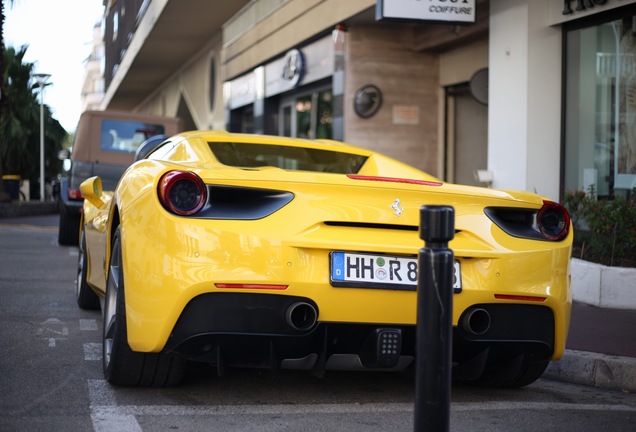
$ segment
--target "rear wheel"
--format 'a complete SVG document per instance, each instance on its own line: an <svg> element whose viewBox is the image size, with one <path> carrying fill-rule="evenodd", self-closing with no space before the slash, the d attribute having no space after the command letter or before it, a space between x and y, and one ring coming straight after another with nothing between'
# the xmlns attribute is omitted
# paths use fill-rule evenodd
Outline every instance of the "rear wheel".
<svg viewBox="0 0 636 432"><path fill-rule="evenodd" d="M103 344L103 364L104 376L108 382L115 385L132 387L139 386L146 386L161 387L178 385L182 380L185 369L185 361L162 353L142 353L132 351L127 342L127 330L125 306L124 272L123 272L120 228L118 227L114 235L107 283L104 309Z"/></svg>
<svg viewBox="0 0 636 432"><path fill-rule="evenodd" d="M99 298L91 288L87 285L86 264L86 240L84 231L82 231L78 254L78 264L76 286L76 298L78 306L82 309L89 310L94 310L99 309Z"/></svg>

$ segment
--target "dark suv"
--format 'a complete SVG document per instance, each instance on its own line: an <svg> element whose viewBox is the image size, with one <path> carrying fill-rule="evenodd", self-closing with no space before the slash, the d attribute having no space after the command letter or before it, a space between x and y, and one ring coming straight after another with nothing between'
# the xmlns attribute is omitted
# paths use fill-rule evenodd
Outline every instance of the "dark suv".
<svg viewBox="0 0 636 432"><path fill-rule="evenodd" d="M136 151L140 144L149 138L158 135L171 136L183 130L179 118L166 117L118 111L85 111L80 117L70 155L71 166L67 177L62 178L60 185L60 211L58 241L59 245L78 245L80 214L83 202L79 187L84 180L93 176L100 176L104 190L114 190L123 172L133 162ZM69 153L61 155L68 157Z"/></svg>

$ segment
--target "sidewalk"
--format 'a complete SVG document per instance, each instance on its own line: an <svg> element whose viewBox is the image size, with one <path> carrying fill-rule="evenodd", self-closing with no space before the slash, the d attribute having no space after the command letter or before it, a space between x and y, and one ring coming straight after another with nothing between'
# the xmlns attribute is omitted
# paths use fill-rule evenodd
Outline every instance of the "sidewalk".
<svg viewBox="0 0 636 432"><path fill-rule="evenodd" d="M545 378L593 386L632 392L636 392L636 310L602 308L575 301L572 308L571 320L565 353L562 359L551 363L544 375ZM19 214L14 213L3 214L0 207L0 224L8 224L31 225L43 227L57 227L57 219L52 213L49 202L42 205L32 205L31 209L36 209L41 213ZM28 210L27 206L21 210Z"/></svg>
<svg viewBox="0 0 636 432"><path fill-rule="evenodd" d="M48 215L58 213L59 209L59 204L54 201L46 201L42 202L38 201L20 201L18 202L14 201L7 203L0 203L0 221L7 223L7 221L2 220L6 218L27 217L33 216Z"/></svg>
<svg viewBox="0 0 636 432"><path fill-rule="evenodd" d="M551 363L544 375L547 378L599 387L609 388L632 392L636 392L636 310L602 308L575 301L573 305L569 334L566 344L566 352L561 360Z"/></svg>

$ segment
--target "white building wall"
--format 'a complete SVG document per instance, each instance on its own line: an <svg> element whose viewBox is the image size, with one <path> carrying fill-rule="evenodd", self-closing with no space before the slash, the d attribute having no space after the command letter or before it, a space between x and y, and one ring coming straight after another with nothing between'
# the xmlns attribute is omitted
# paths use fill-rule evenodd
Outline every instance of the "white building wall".
<svg viewBox="0 0 636 432"><path fill-rule="evenodd" d="M525 190L538 193L555 200L559 198L560 160L561 64L561 31L559 27L549 27L549 0L491 0L490 7L489 69L489 118L488 169L494 173L493 186L497 188Z"/></svg>

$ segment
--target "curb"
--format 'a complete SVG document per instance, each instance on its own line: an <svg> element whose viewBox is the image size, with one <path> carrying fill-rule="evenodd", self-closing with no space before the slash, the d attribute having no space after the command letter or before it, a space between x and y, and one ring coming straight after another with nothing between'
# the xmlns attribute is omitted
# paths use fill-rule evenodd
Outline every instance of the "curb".
<svg viewBox="0 0 636 432"><path fill-rule="evenodd" d="M566 350L560 361L551 362L543 376L545 378L603 388L619 390L626 392L636 392L636 359L628 357L612 356L584 351Z"/></svg>

